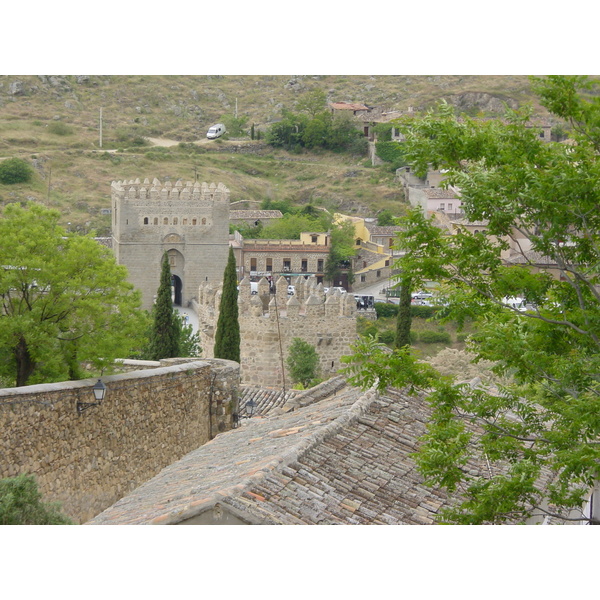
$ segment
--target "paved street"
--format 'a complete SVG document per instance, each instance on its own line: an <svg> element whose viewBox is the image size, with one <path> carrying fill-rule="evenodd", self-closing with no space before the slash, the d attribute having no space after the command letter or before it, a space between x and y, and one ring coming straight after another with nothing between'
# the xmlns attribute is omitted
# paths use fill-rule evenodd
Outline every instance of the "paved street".
<svg viewBox="0 0 600 600"><path fill-rule="evenodd" d="M182 318L187 314L189 318L188 323L192 325L194 332L197 332L199 324L197 315L192 309L188 308L184 308L180 306L175 306L175 308L182 316Z"/></svg>

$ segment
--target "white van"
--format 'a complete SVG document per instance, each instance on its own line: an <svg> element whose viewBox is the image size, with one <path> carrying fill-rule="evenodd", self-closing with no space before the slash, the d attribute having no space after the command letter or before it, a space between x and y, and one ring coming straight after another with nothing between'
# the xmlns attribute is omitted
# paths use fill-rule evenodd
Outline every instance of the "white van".
<svg viewBox="0 0 600 600"><path fill-rule="evenodd" d="M215 139L221 136L225 133L226 129L225 130L225 125L221 124L217 124L210 127L206 135L207 139Z"/></svg>

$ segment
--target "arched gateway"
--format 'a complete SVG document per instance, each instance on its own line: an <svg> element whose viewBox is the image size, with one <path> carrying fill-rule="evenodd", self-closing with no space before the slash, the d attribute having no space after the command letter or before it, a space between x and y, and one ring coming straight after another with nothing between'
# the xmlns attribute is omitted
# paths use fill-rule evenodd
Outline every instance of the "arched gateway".
<svg viewBox="0 0 600 600"><path fill-rule="evenodd" d="M151 182L147 180L113 181L111 186L113 247L117 262L127 267L130 281L142 292L144 308L151 309L159 285L162 255L167 252L174 283L175 303L185 307L193 298L197 298L200 282L221 282L227 261L229 238L229 190L222 184L168 182L162 183L156 178Z"/></svg>

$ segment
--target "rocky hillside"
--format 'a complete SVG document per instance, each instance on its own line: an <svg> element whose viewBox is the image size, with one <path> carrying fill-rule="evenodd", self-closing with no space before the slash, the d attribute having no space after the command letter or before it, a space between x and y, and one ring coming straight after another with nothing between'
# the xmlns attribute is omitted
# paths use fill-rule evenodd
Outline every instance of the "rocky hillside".
<svg viewBox="0 0 600 600"><path fill-rule="evenodd" d="M533 101L528 78L521 76L132 76L0 76L0 159L16 156L29 160L37 172L33 183L0 187L0 204L34 199L60 209L66 223L84 232L94 228L100 233L108 233L110 220L103 209L110 208L110 180L140 177L176 178L221 181L231 189L231 200L289 199L296 203L312 202L336 210L372 216L386 207L401 215L404 195L389 169L385 167L373 168L365 158L321 152L296 155L268 150L243 155L231 151L236 141L215 140L210 147L188 143L204 140L207 128L227 115L237 114L264 131L272 121L279 119L283 108L292 110L303 93L317 88L325 91L329 101L359 102L389 110L413 108L424 109L443 98L469 113L496 114L502 111L505 102L512 106ZM147 138L164 138L175 141L169 148L151 148ZM100 148L100 115L102 111L102 144Z"/></svg>

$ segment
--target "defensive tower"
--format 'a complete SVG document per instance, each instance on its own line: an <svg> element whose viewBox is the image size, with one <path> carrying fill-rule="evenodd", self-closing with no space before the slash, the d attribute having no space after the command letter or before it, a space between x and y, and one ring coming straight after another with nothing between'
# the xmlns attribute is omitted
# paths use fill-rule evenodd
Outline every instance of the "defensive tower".
<svg viewBox="0 0 600 600"><path fill-rule="evenodd" d="M142 183L139 179L127 181L113 181L111 186L113 247L117 262L128 268L130 281L142 292L144 309L151 309L159 284L161 260L164 252L168 253L174 287L174 303L186 307L197 294L200 284L204 282L221 282L228 257L229 217L229 189L221 183L165 182L145 178Z"/></svg>

